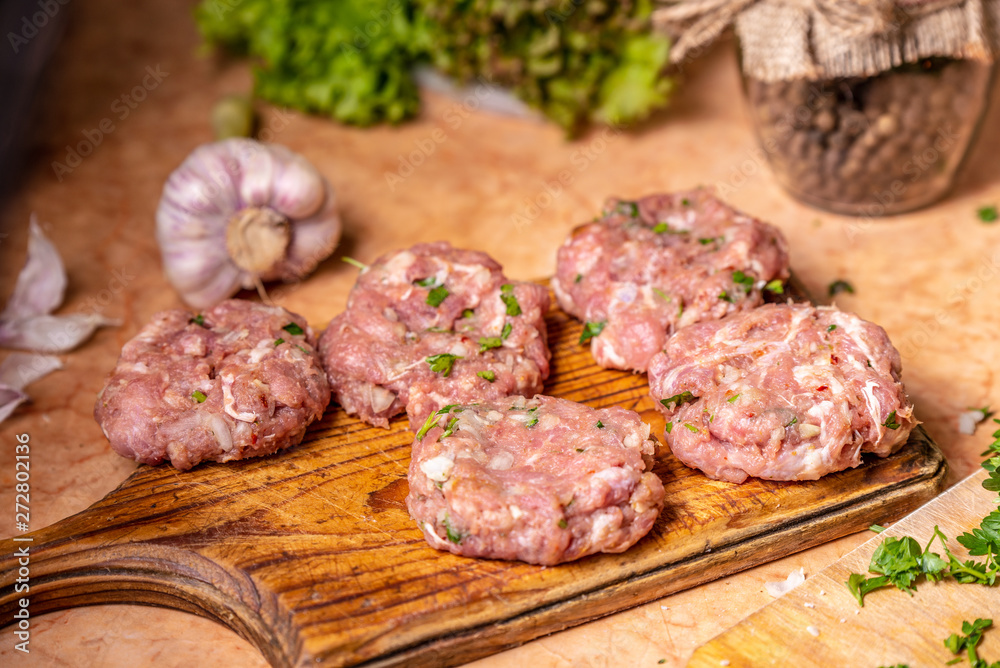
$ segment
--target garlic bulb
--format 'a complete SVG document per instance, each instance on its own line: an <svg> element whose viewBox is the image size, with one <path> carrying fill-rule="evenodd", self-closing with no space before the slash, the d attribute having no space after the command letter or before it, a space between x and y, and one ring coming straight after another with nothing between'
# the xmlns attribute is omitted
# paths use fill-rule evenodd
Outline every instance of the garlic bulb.
<svg viewBox="0 0 1000 668"><path fill-rule="evenodd" d="M331 253L339 240L341 228L332 187L306 159L283 147L243 138L232 138L199 147L168 177L157 212L157 236L167 277L188 304L196 308L206 308L236 293L241 288L262 288L262 281L277 280L292 281L303 278Z"/></svg>

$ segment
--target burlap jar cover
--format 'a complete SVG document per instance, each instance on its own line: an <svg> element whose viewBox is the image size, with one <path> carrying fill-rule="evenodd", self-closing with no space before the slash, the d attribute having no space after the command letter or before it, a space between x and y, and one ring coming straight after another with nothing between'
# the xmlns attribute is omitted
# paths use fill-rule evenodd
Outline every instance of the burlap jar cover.
<svg viewBox="0 0 1000 668"><path fill-rule="evenodd" d="M802 79L818 80L842 77L866 77L932 56L993 62L1000 51L1000 0L684 0L666 3L653 13L654 26L677 37L670 59L678 63L716 38L732 24L741 43L744 73L762 81Z"/></svg>
<svg viewBox="0 0 1000 668"><path fill-rule="evenodd" d="M793 196L813 205L839 213L870 217L901 213L935 202L948 191L984 113L1000 40L1000 0L688 0L666 4L654 13L654 25L676 37L671 56L675 64L695 57L732 24L739 40L745 87L758 139L774 176Z"/></svg>

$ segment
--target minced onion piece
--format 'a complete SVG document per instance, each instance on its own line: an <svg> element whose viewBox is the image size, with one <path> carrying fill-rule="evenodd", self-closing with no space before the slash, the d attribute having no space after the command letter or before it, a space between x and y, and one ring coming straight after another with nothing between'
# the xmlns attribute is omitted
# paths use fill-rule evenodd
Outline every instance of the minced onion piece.
<svg viewBox="0 0 1000 668"><path fill-rule="evenodd" d="M801 584L805 581L804 571L803 567L791 572L786 580L775 582L764 582L765 589L770 596L777 598L790 591Z"/></svg>
<svg viewBox="0 0 1000 668"><path fill-rule="evenodd" d="M335 206L334 191L328 182L306 159L282 146L261 143L248 138L233 138L197 147L167 179L156 215L157 235L167 277L189 305L205 309L235 294L240 288L257 289L263 294L263 282L273 280L294 281L304 277L332 252L340 238L341 222Z"/></svg>
<svg viewBox="0 0 1000 668"><path fill-rule="evenodd" d="M958 417L958 429L960 433L967 435L971 435L975 433L977 425L988 417L988 411L985 409L973 409L966 412L960 413Z"/></svg>
<svg viewBox="0 0 1000 668"><path fill-rule="evenodd" d="M370 387L370 403L375 413L380 413L386 410L392 405L396 398L396 394L383 388L372 384Z"/></svg>
<svg viewBox="0 0 1000 668"><path fill-rule="evenodd" d="M811 438L820 435L822 430L820 426L807 423L803 423L798 426L799 433L802 438Z"/></svg>

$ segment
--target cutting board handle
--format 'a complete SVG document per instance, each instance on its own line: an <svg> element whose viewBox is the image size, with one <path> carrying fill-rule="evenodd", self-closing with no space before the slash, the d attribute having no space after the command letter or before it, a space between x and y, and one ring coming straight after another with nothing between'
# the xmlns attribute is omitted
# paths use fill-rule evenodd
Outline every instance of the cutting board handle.
<svg viewBox="0 0 1000 668"><path fill-rule="evenodd" d="M0 618L10 623L26 598L30 617L55 610L101 604L140 604L172 608L210 618L232 629L259 648L274 666L291 665L292 654L274 643L273 625L281 619L275 598L261 593L247 574L239 574L182 545L192 536L175 533L161 539L136 538L136 533L148 534L152 525L136 523L130 515L118 520L108 516L108 507L128 502L130 479L95 506L41 530L0 541ZM295 637L295 632L278 637Z"/></svg>

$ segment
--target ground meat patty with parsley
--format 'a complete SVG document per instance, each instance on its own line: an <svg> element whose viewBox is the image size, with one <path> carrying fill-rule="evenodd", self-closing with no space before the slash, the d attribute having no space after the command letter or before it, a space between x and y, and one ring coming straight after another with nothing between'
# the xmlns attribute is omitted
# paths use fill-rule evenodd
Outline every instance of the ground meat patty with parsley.
<svg viewBox="0 0 1000 668"><path fill-rule="evenodd" d="M330 389L315 346L315 336L302 317L281 308L235 299L227 300L198 315L181 309L160 312L125 346L96 403L94 414L115 452L142 463L157 464L166 459L178 469L187 470L202 461L224 462L269 454L301 442L308 424L321 417L330 400Z"/></svg>
<svg viewBox="0 0 1000 668"><path fill-rule="evenodd" d="M347 412L377 426L388 427L388 418L406 409L412 429L418 429L428 414L450 403L470 403L518 394L533 395L541 390L550 370L544 315L549 307L548 291L540 285L507 280L498 263L483 252L455 248L444 241L388 253L363 270L351 293L345 312L334 318L320 338L320 348L334 395Z"/></svg>
<svg viewBox="0 0 1000 668"><path fill-rule="evenodd" d="M709 477L738 483L750 476L773 480L814 480L828 473L860 465L862 452L885 457L900 448L917 422L900 380L900 356L881 327L835 308L785 304L771 304L721 320L697 324L678 331L667 343L665 351L655 356L649 366L649 390L668 420L666 439L674 455L687 465L704 471Z"/></svg>
<svg viewBox="0 0 1000 668"><path fill-rule="evenodd" d="M783 281L789 277L787 243L778 229L729 207L704 189L689 192L648 196L634 202L609 200L603 218L576 228L558 251L556 275L551 283L562 309L585 322L581 343L591 341L592 354L601 367L645 371L652 356L661 350L669 335L681 327L753 308L763 303L763 291L783 292Z"/></svg>
<svg viewBox="0 0 1000 668"><path fill-rule="evenodd" d="M407 507L432 547L465 556L516 560L545 565L561 563L599 552L623 552L649 532L663 507L664 489L658 477L649 471L656 446L648 427L635 412L616 407L597 410L571 401L538 395L534 398L515 397L469 406L451 406L430 415L414 441L408 477Z"/></svg>

